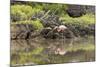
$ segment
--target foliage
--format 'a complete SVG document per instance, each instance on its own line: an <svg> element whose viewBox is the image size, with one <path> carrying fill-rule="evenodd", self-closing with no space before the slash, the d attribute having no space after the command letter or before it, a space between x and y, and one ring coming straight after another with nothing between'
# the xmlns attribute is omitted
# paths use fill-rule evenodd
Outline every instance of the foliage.
<svg viewBox="0 0 100 67"><path fill-rule="evenodd" d="M43 26L41 22L39 21L41 20L36 20L32 22L33 27L35 27L35 29L39 30L43 28Z"/></svg>
<svg viewBox="0 0 100 67"><path fill-rule="evenodd" d="M11 17L12 21L16 21L21 20L19 21L26 20L30 20L33 15L39 13L40 11L44 11L45 12L49 11L48 15L49 14L50 15L55 14L53 15L58 15L59 16L61 21L63 21L63 23L73 23L77 24L75 23L80 24L94 24L95 22L94 15L92 14L88 14L81 16L83 17L74 18L70 17L67 13L66 10L68 7L68 5L64 4L56 4L50 3L52 4L48 3L46 3L40 4L42 3L37 3L27 2L27 5L26 3L24 4L17 4L19 5L16 4L11 6L11 13L12 19ZM33 24L37 26L37 23L34 22L40 22L38 21L33 22L36 24Z"/></svg>
<svg viewBox="0 0 100 67"><path fill-rule="evenodd" d="M67 15L62 15L60 18L61 22L62 20L64 24L68 23L72 24L70 23L79 24L84 24L85 25L90 24L94 24L95 22L94 15L92 14L88 14L81 16L83 17L73 18L71 17L66 14Z"/></svg>
<svg viewBox="0 0 100 67"><path fill-rule="evenodd" d="M51 10L51 13L56 14L60 15L59 14L61 15L62 13L65 14L65 10L67 9L67 5L63 4L43 4L45 10ZM48 6L48 7L47 8L47 6Z"/></svg>
<svg viewBox="0 0 100 67"><path fill-rule="evenodd" d="M38 20L32 20L20 21L10 23L12 24L32 24L35 29L38 30L42 29L43 28L43 24L39 21L41 20L36 19Z"/></svg>
<svg viewBox="0 0 100 67"><path fill-rule="evenodd" d="M11 13L12 19L15 19L15 21L20 20L27 20L31 18L32 16L33 15L38 12L41 11L42 8L39 6L36 8L34 8L28 5L12 5L11 8ZM20 19L17 19L18 18Z"/></svg>

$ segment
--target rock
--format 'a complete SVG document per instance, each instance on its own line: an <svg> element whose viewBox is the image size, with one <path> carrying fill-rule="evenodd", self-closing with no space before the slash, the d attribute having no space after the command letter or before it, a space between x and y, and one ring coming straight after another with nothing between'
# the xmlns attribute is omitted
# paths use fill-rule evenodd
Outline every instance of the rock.
<svg viewBox="0 0 100 67"><path fill-rule="evenodd" d="M86 6L76 5L69 5L67 11L68 15L71 17L79 17L85 14L86 14L85 7Z"/></svg>
<svg viewBox="0 0 100 67"><path fill-rule="evenodd" d="M95 6L86 6L86 13L90 13L95 14Z"/></svg>
<svg viewBox="0 0 100 67"><path fill-rule="evenodd" d="M33 33L34 29L32 25L30 24L11 24L11 39L28 39L32 31Z"/></svg>
<svg viewBox="0 0 100 67"><path fill-rule="evenodd" d="M44 38L49 39L55 39L59 37L59 34L55 28L51 29L53 28L46 28L42 30L41 33Z"/></svg>
<svg viewBox="0 0 100 67"><path fill-rule="evenodd" d="M33 31L35 32L30 32L29 40L30 39L32 39L40 36L40 31Z"/></svg>
<svg viewBox="0 0 100 67"><path fill-rule="evenodd" d="M67 26L72 33L73 33L75 37L83 37L89 35L95 35L95 24L91 24L84 26L85 25L75 24L67 24L64 26Z"/></svg>
<svg viewBox="0 0 100 67"><path fill-rule="evenodd" d="M30 32L26 30L27 31L19 31L21 32L17 35L17 39L28 39L30 34Z"/></svg>
<svg viewBox="0 0 100 67"><path fill-rule="evenodd" d="M53 29L49 27L46 28L42 29L43 30L39 33L45 38L49 37L46 35Z"/></svg>
<svg viewBox="0 0 100 67"><path fill-rule="evenodd" d="M69 16L74 17L79 17L87 13L90 13L95 14L95 6L89 6L83 5L85 6L81 5L68 5L68 9L65 11L67 12Z"/></svg>
<svg viewBox="0 0 100 67"><path fill-rule="evenodd" d="M45 28L41 31L41 35L45 38L55 39L60 38L65 38L63 37L68 38L74 38L74 36L73 32L66 27L67 26L61 25L59 26L55 26L55 28L51 29L53 28Z"/></svg>

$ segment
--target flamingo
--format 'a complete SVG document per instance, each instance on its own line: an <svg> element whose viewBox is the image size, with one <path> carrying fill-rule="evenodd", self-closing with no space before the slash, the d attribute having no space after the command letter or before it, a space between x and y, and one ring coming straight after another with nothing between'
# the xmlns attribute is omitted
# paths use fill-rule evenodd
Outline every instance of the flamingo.
<svg viewBox="0 0 100 67"><path fill-rule="evenodd" d="M64 25L59 25L61 26L55 26L57 27L53 28L57 30L57 32L64 32L64 30L69 29Z"/></svg>

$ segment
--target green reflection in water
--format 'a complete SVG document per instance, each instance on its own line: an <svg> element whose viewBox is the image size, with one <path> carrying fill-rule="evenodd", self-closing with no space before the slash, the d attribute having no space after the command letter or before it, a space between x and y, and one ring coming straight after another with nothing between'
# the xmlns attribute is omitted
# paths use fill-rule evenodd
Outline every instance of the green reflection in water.
<svg viewBox="0 0 100 67"><path fill-rule="evenodd" d="M95 59L95 42L94 37L90 37L86 38L81 38L75 41L65 40L65 42L63 45L61 40L57 41L59 40L41 40L43 39L37 40L29 40L27 41L23 40L15 41L11 41L11 45L13 45L13 47L11 47L11 61L11 65L22 64L28 64L33 63L33 65L38 64L47 64L62 63L77 62L92 61L96 60ZM55 54L55 51L59 48L64 50L62 51L66 51L66 53L62 55L58 54ZM71 43L72 43L72 46L68 45ZM16 47L16 49L12 49L12 48Z"/></svg>

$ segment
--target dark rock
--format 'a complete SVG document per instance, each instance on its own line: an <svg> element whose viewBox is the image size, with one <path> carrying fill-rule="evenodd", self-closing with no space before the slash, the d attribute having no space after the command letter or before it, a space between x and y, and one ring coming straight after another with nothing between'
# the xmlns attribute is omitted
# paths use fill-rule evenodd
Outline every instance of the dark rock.
<svg viewBox="0 0 100 67"><path fill-rule="evenodd" d="M35 32L30 32L29 39L32 39L40 36L40 31L33 31Z"/></svg>
<svg viewBox="0 0 100 67"><path fill-rule="evenodd" d="M74 35L72 31L67 28L68 29L66 29L62 32L58 32L56 28L51 29L53 28L48 29L50 28L46 28L41 31L41 35L45 38L53 39L60 38L64 38L62 37L69 38L74 38Z"/></svg>
<svg viewBox="0 0 100 67"><path fill-rule="evenodd" d="M19 35L17 35L17 39L28 39L30 34L30 32L26 30L27 31L20 31Z"/></svg>
<svg viewBox="0 0 100 67"><path fill-rule="evenodd" d="M29 39L29 37L32 31L33 33L34 29L32 25L30 24L11 24L11 39Z"/></svg>
<svg viewBox="0 0 100 67"><path fill-rule="evenodd" d="M90 13L95 14L95 6L86 6L86 13Z"/></svg>
<svg viewBox="0 0 100 67"><path fill-rule="evenodd" d="M77 5L69 5L67 11L68 15L72 17L79 17L85 14L86 14L85 6Z"/></svg>
<svg viewBox="0 0 100 67"><path fill-rule="evenodd" d="M91 24L84 26L85 25L73 24L66 24L67 27L72 31L76 38L77 37L83 36L83 37L87 35L95 35L95 24Z"/></svg>
<svg viewBox="0 0 100 67"><path fill-rule="evenodd" d="M12 14L11 15L11 21L13 22L20 21L21 20L20 15L17 14L16 16Z"/></svg>
<svg viewBox="0 0 100 67"><path fill-rule="evenodd" d="M79 17L87 13L90 13L95 14L95 6L89 6L83 5L85 6L81 5L68 5L68 9L65 11L67 12L69 16L74 17Z"/></svg>
<svg viewBox="0 0 100 67"><path fill-rule="evenodd" d="M53 29L49 27L42 29L43 30L39 33L45 38L47 38L47 34Z"/></svg>

